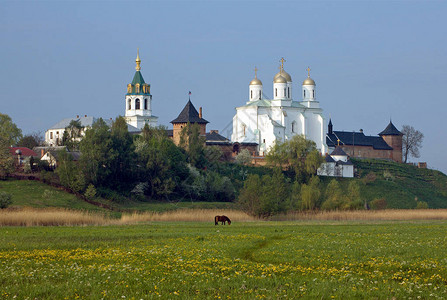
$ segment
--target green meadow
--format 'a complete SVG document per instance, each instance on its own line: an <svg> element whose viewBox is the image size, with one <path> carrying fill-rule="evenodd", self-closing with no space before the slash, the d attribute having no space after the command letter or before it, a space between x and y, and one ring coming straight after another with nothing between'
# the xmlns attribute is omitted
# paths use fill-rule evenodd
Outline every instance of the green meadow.
<svg viewBox="0 0 447 300"><path fill-rule="evenodd" d="M447 297L447 223L442 221L416 222L259 222L235 223L230 226L216 226L212 223L154 223L125 226L55 227L0 227L0 298L5 299L220 299L293 298L330 299L419 299Z"/></svg>

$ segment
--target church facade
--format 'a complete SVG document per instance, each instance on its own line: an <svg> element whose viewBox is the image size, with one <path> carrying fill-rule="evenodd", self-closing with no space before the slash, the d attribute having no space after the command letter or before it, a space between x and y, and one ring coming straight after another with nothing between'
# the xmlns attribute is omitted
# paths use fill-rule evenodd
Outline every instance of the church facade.
<svg viewBox="0 0 447 300"><path fill-rule="evenodd" d="M284 60L282 57L281 62L280 71L273 77L273 99L267 99L263 94L263 85L260 79L257 78L257 70L255 67L255 78L249 83L249 100L242 106L236 108L236 114L233 118L233 129L231 140L234 143L255 143L258 145L257 150L259 155L264 156L276 143L286 141L295 135L302 135L315 142L318 150L323 154L327 152L327 147L325 141L325 131L323 111L316 97L316 85L314 80L310 76L310 69L308 68L308 77L303 81L299 95L300 100L294 100L292 96L292 78L284 69Z"/></svg>

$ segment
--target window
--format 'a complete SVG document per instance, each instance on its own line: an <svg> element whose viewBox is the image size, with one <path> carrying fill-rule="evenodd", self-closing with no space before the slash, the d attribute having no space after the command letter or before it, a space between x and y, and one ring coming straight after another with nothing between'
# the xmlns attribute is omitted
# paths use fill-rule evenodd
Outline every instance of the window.
<svg viewBox="0 0 447 300"><path fill-rule="evenodd" d="M147 110L148 108L148 103L147 99L148 98L144 99L144 109Z"/></svg>
<svg viewBox="0 0 447 300"><path fill-rule="evenodd" d="M50 132L50 139L53 139L53 132Z"/></svg>
<svg viewBox="0 0 447 300"><path fill-rule="evenodd" d="M304 99L306 96L306 91L304 89L303 93L304 91Z"/></svg>
<svg viewBox="0 0 447 300"><path fill-rule="evenodd" d="M261 91L259 91L259 100L261 100Z"/></svg>
<svg viewBox="0 0 447 300"><path fill-rule="evenodd" d="M135 109L138 110L140 109L140 99L137 98L135 101Z"/></svg>
<svg viewBox="0 0 447 300"><path fill-rule="evenodd" d="M247 126L243 125L243 136L246 136L246 127Z"/></svg>
<svg viewBox="0 0 447 300"><path fill-rule="evenodd" d="M277 89L275 87L275 97L277 97Z"/></svg>
<svg viewBox="0 0 447 300"><path fill-rule="evenodd" d="M288 98L290 98L290 87L286 88L288 89Z"/></svg>
<svg viewBox="0 0 447 300"><path fill-rule="evenodd" d="M286 97L286 88L284 88L284 97Z"/></svg>
<svg viewBox="0 0 447 300"><path fill-rule="evenodd" d="M291 130L293 134L295 131L295 122L292 122L291 126Z"/></svg>
<svg viewBox="0 0 447 300"><path fill-rule="evenodd" d="M128 99L128 110L131 110L131 99Z"/></svg>
<svg viewBox="0 0 447 300"><path fill-rule="evenodd" d="M313 92L313 98L315 98L315 90L311 91Z"/></svg>
<svg viewBox="0 0 447 300"><path fill-rule="evenodd" d="M251 89L250 93L250 97L252 100L253 96L253 91Z"/></svg>

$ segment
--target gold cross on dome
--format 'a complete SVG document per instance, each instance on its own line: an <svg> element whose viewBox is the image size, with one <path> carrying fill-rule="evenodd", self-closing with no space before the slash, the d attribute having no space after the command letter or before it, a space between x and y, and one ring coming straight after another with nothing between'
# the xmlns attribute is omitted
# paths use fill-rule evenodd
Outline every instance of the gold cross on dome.
<svg viewBox="0 0 447 300"><path fill-rule="evenodd" d="M340 143L340 139L337 139L338 145L339 147Z"/></svg>
<svg viewBox="0 0 447 300"><path fill-rule="evenodd" d="M255 78L257 78L257 72L258 70L256 66L255 65L255 70L254 68L255 74Z"/></svg>
<svg viewBox="0 0 447 300"><path fill-rule="evenodd" d="M283 69L284 62L286 61L283 57L280 59L281 65L281 69Z"/></svg>
<svg viewBox="0 0 447 300"><path fill-rule="evenodd" d="M311 70L309 66L306 70L308 71L308 77L310 77L310 70Z"/></svg>

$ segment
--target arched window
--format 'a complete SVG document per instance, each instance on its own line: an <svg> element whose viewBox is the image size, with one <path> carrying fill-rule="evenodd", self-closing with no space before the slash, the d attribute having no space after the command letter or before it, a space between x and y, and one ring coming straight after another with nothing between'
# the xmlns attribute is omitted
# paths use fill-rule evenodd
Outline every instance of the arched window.
<svg viewBox="0 0 447 300"><path fill-rule="evenodd" d="M243 125L243 136L246 136L246 125Z"/></svg>
<svg viewBox="0 0 447 300"><path fill-rule="evenodd" d="M290 98L290 87L286 88L288 89L288 98Z"/></svg>
<svg viewBox="0 0 447 300"><path fill-rule="evenodd" d="M259 91L259 100L261 100L261 91Z"/></svg>
<svg viewBox="0 0 447 300"><path fill-rule="evenodd" d="M303 93L304 91L304 99L306 96L306 91L304 89Z"/></svg>
<svg viewBox="0 0 447 300"><path fill-rule="evenodd" d="M293 122L292 121L291 128L292 133L295 133L295 124L297 123Z"/></svg>
<svg viewBox="0 0 447 300"><path fill-rule="evenodd" d="M277 88L275 88L275 97L277 97Z"/></svg>
<svg viewBox="0 0 447 300"><path fill-rule="evenodd" d="M250 97L252 100L253 96L253 91L251 89L250 93Z"/></svg>
<svg viewBox="0 0 447 300"><path fill-rule="evenodd" d="M286 88L284 88L284 97L286 97Z"/></svg>
<svg viewBox="0 0 447 300"><path fill-rule="evenodd" d="M128 99L128 110L131 110L131 99Z"/></svg>
<svg viewBox="0 0 447 300"><path fill-rule="evenodd" d="M140 109L140 99L137 98L135 101L135 109L138 110Z"/></svg>
<svg viewBox="0 0 447 300"><path fill-rule="evenodd" d="M148 101L146 97L144 100L144 109L147 110L148 108Z"/></svg>
<svg viewBox="0 0 447 300"><path fill-rule="evenodd" d="M311 91L313 92L313 98L315 98L315 90Z"/></svg>

